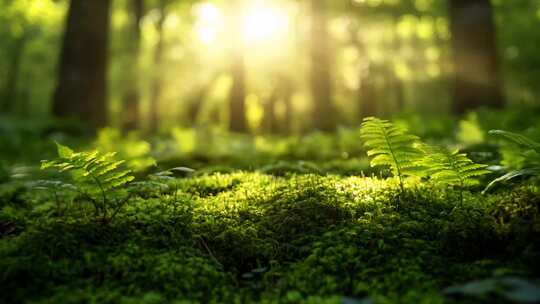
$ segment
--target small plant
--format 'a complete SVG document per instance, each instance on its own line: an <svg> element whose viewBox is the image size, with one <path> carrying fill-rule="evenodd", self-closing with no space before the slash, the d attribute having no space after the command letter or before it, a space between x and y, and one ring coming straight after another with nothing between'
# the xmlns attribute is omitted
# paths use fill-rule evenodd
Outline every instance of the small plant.
<svg viewBox="0 0 540 304"><path fill-rule="evenodd" d="M48 180L39 180L29 184L30 187L35 190L41 190L49 192L54 200L56 208L56 215L62 216L67 208L67 202L64 202L65 196L64 193L72 193L77 191L77 188L71 184L60 181ZM64 205L64 207L61 206Z"/></svg>
<svg viewBox="0 0 540 304"><path fill-rule="evenodd" d="M97 151L79 152L75 152L68 147L57 143L58 158L54 160L50 160L42 161L41 169L55 168L61 172L70 172L74 185L79 193L93 204L96 217L101 219L106 222L111 221L129 199L130 195L126 193L121 193L120 188L133 180L134 178L129 170L125 170L120 167L124 162L114 160L115 153L109 153L103 154Z"/></svg>
<svg viewBox="0 0 540 304"><path fill-rule="evenodd" d="M517 177L526 176L540 176L540 143L520 134L501 130L491 130L488 134L500 137L514 144L514 147L511 154L515 158L520 156L521 160L517 166L502 176L495 179L488 184L483 193L489 191L492 187L501 182L506 182Z"/></svg>
<svg viewBox="0 0 540 304"><path fill-rule="evenodd" d="M403 178L407 176L428 176L433 181L438 184L450 185L459 187L461 203L463 200L463 190L465 186L475 182L474 178L489 173L485 165L475 163L467 157L467 155L456 150L451 152L443 148L427 146L420 141L419 137L411 134L405 129L397 126L386 120L370 117L363 120L361 135L369 157L371 157L371 166L386 166L390 167L393 175L399 179L401 191L403 192Z"/></svg>
<svg viewBox="0 0 540 304"><path fill-rule="evenodd" d="M459 188L460 198L460 202L463 203L463 189L466 185L475 183L474 178L483 175L491 173L491 171L487 170L487 165L478 164L469 159L465 153L460 153L458 149L451 152L443 148L425 146L424 149L425 155L420 162L424 172L433 181L437 184L442 184L456 186Z"/></svg>
<svg viewBox="0 0 540 304"><path fill-rule="evenodd" d="M402 192L404 191L403 178L409 175L416 175L416 167L423 154L421 150L416 146L419 144L419 138L411 134L404 128L399 127L386 120L382 120L374 117L369 117L364 119L361 129L361 138L363 139L365 148L367 148L367 155L372 158L370 163L372 167L379 166L385 166L390 167L392 174L399 179L400 188Z"/></svg>

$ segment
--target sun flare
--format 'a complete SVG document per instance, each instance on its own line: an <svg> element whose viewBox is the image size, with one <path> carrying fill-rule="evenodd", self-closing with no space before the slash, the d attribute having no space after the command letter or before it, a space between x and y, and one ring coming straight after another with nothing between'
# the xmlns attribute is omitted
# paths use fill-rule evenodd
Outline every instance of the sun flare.
<svg viewBox="0 0 540 304"><path fill-rule="evenodd" d="M288 26L288 18L286 14L277 9L261 6L253 6L248 9L243 19L243 36L246 42L250 43L255 42L263 42L265 41L279 39L280 35L286 31Z"/></svg>
<svg viewBox="0 0 540 304"><path fill-rule="evenodd" d="M273 7L263 3L253 3L244 8L244 14L241 16L242 20L242 30L241 34L247 46L253 46L262 43L278 40L281 36L285 34L289 25L289 17L286 11L277 7ZM210 3L202 3L194 6L194 14L196 18L195 33L199 41L207 46L216 43L224 32L223 30L226 25L226 17L221 8L214 4ZM229 35L234 35L234 33L226 33Z"/></svg>

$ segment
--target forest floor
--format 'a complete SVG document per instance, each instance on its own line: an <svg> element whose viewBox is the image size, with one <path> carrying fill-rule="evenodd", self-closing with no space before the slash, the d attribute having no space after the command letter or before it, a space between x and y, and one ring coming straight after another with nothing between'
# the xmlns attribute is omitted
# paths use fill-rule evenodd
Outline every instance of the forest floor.
<svg viewBox="0 0 540 304"><path fill-rule="evenodd" d="M241 170L227 162L193 172L184 171L178 176L159 183L146 180L138 183L133 196L112 220L104 221L93 216L90 207L61 190L41 189L33 186L36 179L53 181L59 176L20 165L4 165L11 174L0 182L0 299L2 303L368 303L533 303L539 300L540 248L540 189L538 179L529 179L482 194L480 186L465 189L462 200L458 191L413 179L406 181L404 193L395 179L382 176L361 176L365 159L336 159L318 164L288 160ZM165 166L185 164L170 160Z"/></svg>

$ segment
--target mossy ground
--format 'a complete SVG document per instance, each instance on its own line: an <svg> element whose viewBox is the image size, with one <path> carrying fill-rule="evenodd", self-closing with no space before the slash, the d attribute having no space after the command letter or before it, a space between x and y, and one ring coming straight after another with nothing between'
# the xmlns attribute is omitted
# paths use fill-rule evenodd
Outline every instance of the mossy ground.
<svg viewBox="0 0 540 304"><path fill-rule="evenodd" d="M441 292L445 287L505 274L535 279L540 274L540 189L534 180L509 189L501 189L489 195L481 195L475 188L465 192L464 202L460 204L458 193L417 181L406 184L406 193L400 193L395 180L382 178L306 173L288 173L289 165L281 165L256 172L208 173L168 181L168 187L141 186L138 193L110 224L96 222L83 205L57 208L50 193L34 191L17 182L3 183L0 195L0 293L4 303L250 303L429 303L476 302L505 303L505 299L494 295L477 298L453 298Z"/></svg>

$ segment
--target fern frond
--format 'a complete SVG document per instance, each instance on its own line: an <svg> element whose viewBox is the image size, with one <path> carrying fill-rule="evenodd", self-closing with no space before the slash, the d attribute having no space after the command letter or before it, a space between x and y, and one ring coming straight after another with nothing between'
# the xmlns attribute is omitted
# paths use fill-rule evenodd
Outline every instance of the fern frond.
<svg viewBox="0 0 540 304"><path fill-rule="evenodd" d="M98 194L104 194L103 192L109 191L122 186L128 183L134 179L129 170L125 170L120 167L124 162L114 160L115 153L109 153L103 154L97 151L77 152L67 147L57 143L58 159L50 161L42 161L41 169L55 168L61 172L72 172L73 179L78 186L85 192L91 195Z"/></svg>
<svg viewBox="0 0 540 304"><path fill-rule="evenodd" d="M465 153L460 153L458 149L451 152L443 148L437 147L430 147L424 146L425 155L421 162L420 162L425 169L426 174L435 182L438 183L463 186L475 182L474 178L483 175L491 173L491 171L487 170L487 165L474 163Z"/></svg>
<svg viewBox="0 0 540 304"><path fill-rule="evenodd" d="M379 119L374 117L369 117L364 119L361 128L361 137L367 150L367 154L371 159L371 166L386 166L390 168L393 175L399 178L402 186L402 177L415 174L415 169L418 161L422 155L422 151L416 147L420 141L418 137L409 133L405 128L399 127L386 120Z"/></svg>
<svg viewBox="0 0 540 304"><path fill-rule="evenodd" d="M534 150L535 152L540 154L540 143L533 140L525 136L520 134L502 130L491 130L490 129L489 134L499 136L520 146L523 147Z"/></svg>
<svg viewBox="0 0 540 304"><path fill-rule="evenodd" d="M526 176L540 176L540 143L520 134L502 130L490 130L489 134L495 135L503 138L517 145L520 148L512 148L504 150L501 150L504 157L502 163L513 170L512 170L490 182L484 190L483 193L485 193L498 183L503 182L507 182L517 177Z"/></svg>
<svg viewBox="0 0 540 304"><path fill-rule="evenodd" d="M527 168L525 169L513 170L497 178L490 182L482 192L482 195L486 193L493 187L497 184L501 182L506 182L518 177L527 176L536 176L540 175L540 168Z"/></svg>

